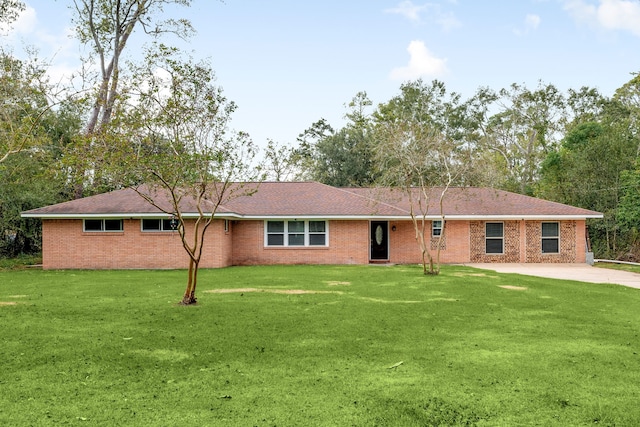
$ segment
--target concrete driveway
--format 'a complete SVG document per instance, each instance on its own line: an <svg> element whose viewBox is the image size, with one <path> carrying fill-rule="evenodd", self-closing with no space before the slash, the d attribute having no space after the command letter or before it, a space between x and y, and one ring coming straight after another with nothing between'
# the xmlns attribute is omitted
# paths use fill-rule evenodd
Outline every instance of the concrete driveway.
<svg viewBox="0 0 640 427"><path fill-rule="evenodd" d="M469 263L463 265L467 266L495 271L501 273L514 273L526 275L559 279L596 283L608 283L621 285L640 289L640 274L629 272L604 268L593 267L587 264L517 264L519 263L508 264Z"/></svg>

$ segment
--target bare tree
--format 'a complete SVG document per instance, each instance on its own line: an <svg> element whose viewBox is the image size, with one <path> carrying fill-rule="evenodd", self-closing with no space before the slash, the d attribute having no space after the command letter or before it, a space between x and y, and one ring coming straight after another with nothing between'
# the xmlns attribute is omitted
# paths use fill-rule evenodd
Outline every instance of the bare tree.
<svg viewBox="0 0 640 427"><path fill-rule="evenodd" d="M377 162L382 171L382 185L400 190L408 200L411 220L415 231L415 238L420 250L424 274L438 275L440 271L440 253L446 233L444 205L445 197L449 189L459 177L465 163L453 142L440 133L409 121L398 121L391 126L379 129L379 141L377 155ZM432 222L427 217L438 215L442 228L435 245L431 245L427 236L431 236L430 229L426 226ZM437 206L436 213L431 210L433 206ZM435 246L435 252L431 249Z"/></svg>
<svg viewBox="0 0 640 427"><path fill-rule="evenodd" d="M422 256L423 274L440 274L440 252L446 231L443 205L447 192L451 186L462 182L462 173L470 164L470 150L463 137L456 139L461 133L463 108L456 93L448 94L443 83L435 81L428 85L419 80L401 85L401 94L379 108L374 114L376 138L376 163L381 177L379 181L383 186L398 189L407 198L416 238ZM438 216L443 228L436 241L434 254L427 236L429 220L434 214ZM438 212L432 212L435 205Z"/></svg>
<svg viewBox="0 0 640 427"><path fill-rule="evenodd" d="M134 30L138 27L147 34L157 36L162 33L170 32L186 38L192 31L191 23L185 20L157 21L157 16L161 14L165 5L174 4L189 6L192 0L74 0L75 17L74 21L78 38L81 43L90 45L96 58L99 71L99 80L92 107L86 127L86 134L91 135L95 133L110 120L119 91L121 66L121 57Z"/></svg>

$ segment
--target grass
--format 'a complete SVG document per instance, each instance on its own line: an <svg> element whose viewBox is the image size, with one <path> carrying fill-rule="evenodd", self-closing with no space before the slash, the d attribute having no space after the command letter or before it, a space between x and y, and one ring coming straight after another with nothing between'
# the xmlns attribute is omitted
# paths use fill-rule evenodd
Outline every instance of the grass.
<svg viewBox="0 0 640 427"><path fill-rule="evenodd" d="M42 260L41 255L20 255L16 257L8 258L0 257L0 270L10 270L30 268L41 264Z"/></svg>
<svg viewBox="0 0 640 427"><path fill-rule="evenodd" d="M317 266L227 268L201 271L197 307L178 306L186 275L185 271L51 271L29 270L0 272L0 425L263 426L577 426L586 425L627 426L640 424L640 340L640 291L622 286L589 284L490 272L446 265L439 277L423 277L419 267Z"/></svg>
<svg viewBox="0 0 640 427"><path fill-rule="evenodd" d="M620 264L603 262L599 262L593 265L596 267L612 269L632 272L635 273L640 273L640 265L624 264Z"/></svg>

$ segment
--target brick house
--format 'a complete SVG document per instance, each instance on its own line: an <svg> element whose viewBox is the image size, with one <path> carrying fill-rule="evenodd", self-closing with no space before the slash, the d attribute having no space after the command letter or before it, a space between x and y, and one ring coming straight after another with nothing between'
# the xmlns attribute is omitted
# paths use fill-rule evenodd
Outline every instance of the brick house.
<svg viewBox="0 0 640 427"><path fill-rule="evenodd" d="M338 188L314 182L268 182L257 184L256 194L236 198L220 206L215 215L216 219L207 232L201 267L212 268L236 265L284 264L330 264L419 263L421 259L411 219L408 198L398 191L376 188ZM443 206L443 222L436 196L432 198L427 214L426 233L432 249L440 242L440 261L445 263L493 262L500 263L586 263L587 245L586 219L603 217L597 212L508 192L485 188L450 188L446 194ZM130 188L22 212L23 217L41 218L43 222L43 269L156 269L185 268L189 262L175 227L175 220L152 206ZM186 201L182 209L187 221L187 232L192 227L195 209Z"/></svg>

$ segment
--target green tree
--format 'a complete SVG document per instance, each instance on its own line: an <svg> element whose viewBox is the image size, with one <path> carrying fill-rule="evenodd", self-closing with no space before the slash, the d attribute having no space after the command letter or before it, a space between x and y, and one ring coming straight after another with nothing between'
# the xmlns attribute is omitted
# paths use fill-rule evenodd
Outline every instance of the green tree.
<svg viewBox="0 0 640 427"><path fill-rule="evenodd" d="M0 0L0 32L3 24L9 26L16 20L20 12L22 12L25 8L25 3L19 0Z"/></svg>
<svg viewBox="0 0 640 427"><path fill-rule="evenodd" d="M99 70L98 84L93 99L91 109L86 127L86 134L91 135L99 131L102 126L108 124L114 109L120 87L121 57L134 30L139 26L147 34L156 36L162 33L169 32L185 37L192 31L191 25L188 21L171 19L167 21L159 21L155 19L163 10L164 6L173 4L189 6L192 0L74 0L74 22L78 39L81 43L91 45Z"/></svg>
<svg viewBox="0 0 640 427"><path fill-rule="evenodd" d="M637 165L633 170L626 170L622 171L621 176L622 195L618 207L618 218L622 227L628 230L632 230L636 233L640 232L640 169Z"/></svg>
<svg viewBox="0 0 640 427"><path fill-rule="evenodd" d="M343 187L360 187L370 185L375 181L376 175L373 159L374 144L371 119L366 111L372 104L365 92L359 92L347 105L348 111L345 116L347 122L344 127L336 131L330 126L326 120L321 119L300 135L299 139L300 145L298 158L300 162L300 167L308 169L307 175L310 179L334 186Z"/></svg>
<svg viewBox="0 0 640 427"><path fill-rule="evenodd" d="M601 123L587 122L579 125L567 134L559 151L548 156L543 165L540 194L549 199L602 212L605 220L593 222L590 227L596 253L603 257L611 257L615 258L624 245L620 240L619 227L616 217L620 194L622 172L632 167L637 149L637 143L630 136L627 130L615 123Z"/></svg>
<svg viewBox="0 0 640 427"><path fill-rule="evenodd" d="M433 254L427 239L427 216L436 214L445 225L443 205L448 189L453 185L460 182L465 168L469 166L469 152L465 147L464 139L456 141L455 137L459 135L458 119L460 110L459 97L455 94L448 95L443 83L435 81L430 86L418 81L402 85L400 94L386 104L381 105L375 113L376 165L380 173L379 184L399 191L408 199L415 236L421 255L424 274L437 275L440 271L439 259L441 242L445 235L446 226L442 231ZM433 199L439 208L437 212L430 212Z"/></svg>
<svg viewBox="0 0 640 427"><path fill-rule="evenodd" d="M231 131L229 127L231 116L237 106L223 95L222 89L215 84L215 74L208 63L180 59L177 50L160 46L158 50L148 55L144 66L137 69L135 87L140 88L140 92L130 94L129 103L118 115L109 128L109 140L99 155L111 166L105 175L112 179L115 186L129 186L148 202L169 216L175 216L179 223L178 230L184 248L189 258L188 281L181 303L187 305L196 303L197 276L207 231L214 221L219 206L237 197L249 195L256 191L256 185L247 183L261 180L260 168L251 163L256 153L256 148L246 133Z"/></svg>
<svg viewBox="0 0 640 427"><path fill-rule="evenodd" d="M335 131L326 119L322 118L314 123L308 128L298 135L297 141L299 145L295 150L294 158L300 171L299 180L317 180L316 165L316 160L317 156L315 152L316 145L321 141L335 134Z"/></svg>
<svg viewBox="0 0 640 427"><path fill-rule="evenodd" d="M13 257L22 254L35 254L41 250L41 234L42 230L41 221L31 218L22 218L20 212L63 201L63 191L65 182L51 173L50 166L54 161L51 151L43 150L34 151L24 151L12 156L0 165L0 256Z"/></svg>
<svg viewBox="0 0 640 427"><path fill-rule="evenodd" d="M626 172L634 169L639 147L638 132L633 110L630 105L615 98L610 100L593 98L597 102L586 100L583 105L595 105L596 109L588 107L586 115L576 115L557 151L549 153L542 164L540 181L537 194L548 199L602 212L605 219L589 222L594 251L598 257L615 258L626 253L630 242L627 231L620 219L618 209L626 185L624 179Z"/></svg>
<svg viewBox="0 0 640 427"><path fill-rule="evenodd" d="M408 120L439 132L449 139L458 140L461 132L461 124L459 120L460 115L459 111L463 106L460 95L454 92L449 94L444 83L437 80L427 83L420 79L415 81L408 82L401 85L399 94L387 102L379 105L373 115L373 120L376 127L381 123L405 122Z"/></svg>
<svg viewBox="0 0 640 427"><path fill-rule="evenodd" d="M37 252L40 247L41 222L20 218L21 211L60 201L65 181L53 166L61 154L56 148L59 135L51 131L63 123L60 113L61 105L50 101L51 88L46 78L43 64L35 59L19 60L5 52L0 52L0 127L0 255L7 256Z"/></svg>
<svg viewBox="0 0 640 427"><path fill-rule="evenodd" d="M567 99L568 118L567 126L571 127L584 122L597 121L602 118L610 101L596 89L582 86L579 90L569 89Z"/></svg>
<svg viewBox="0 0 640 427"><path fill-rule="evenodd" d="M263 163L266 175L266 179L276 181L290 181L295 180L300 173L298 167L299 163L298 158L300 153L294 148L278 144L277 141L269 140L264 155Z"/></svg>
<svg viewBox="0 0 640 427"><path fill-rule="evenodd" d="M532 194L539 177L539 170L541 163L549 153L555 151L561 138L566 118L566 104L564 96L552 85L544 85L540 83L537 89L532 91L525 87L515 84L506 89L500 90L496 97L484 97L496 102L491 108L497 109L497 113L490 116L482 128L483 132L479 148L480 152L485 153L483 157L486 162L485 170L498 169L504 177L498 187L524 194Z"/></svg>
<svg viewBox="0 0 640 427"><path fill-rule="evenodd" d="M10 156L18 153L37 144L37 137L36 132L40 119L50 110L51 106L47 98L49 87L42 64L34 59L24 61L15 58L10 54L0 50L0 111L0 163L4 162Z"/></svg>
<svg viewBox="0 0 640 427"><path fill-rule="evenodd" d="M190 6L192 0L74 0L72 9L74 13L73 22L78 40L91 48L91 54L86 61L85 69L90 70L97 66L98 74L94 76L86 75L83 84L94 89L86 93L82 100L86 104L87 116L84 137L77 139L78 147L77 159L86 159L92 157L87 151L91 151L94 144L99 143L104 128L109 124L117 104L120 93L126 92L126 88L122 88L124 68L121 59L131 37L137 29L156 38L161 34L170 33L186 38L193 30L189 21L182 19L173 19L163 20L159 19L165 7L172 5ZM76 197L82 197L87 172L92 171L94 179L104 166L100 164L86 165L79 163L76 172Z"/></svg>

